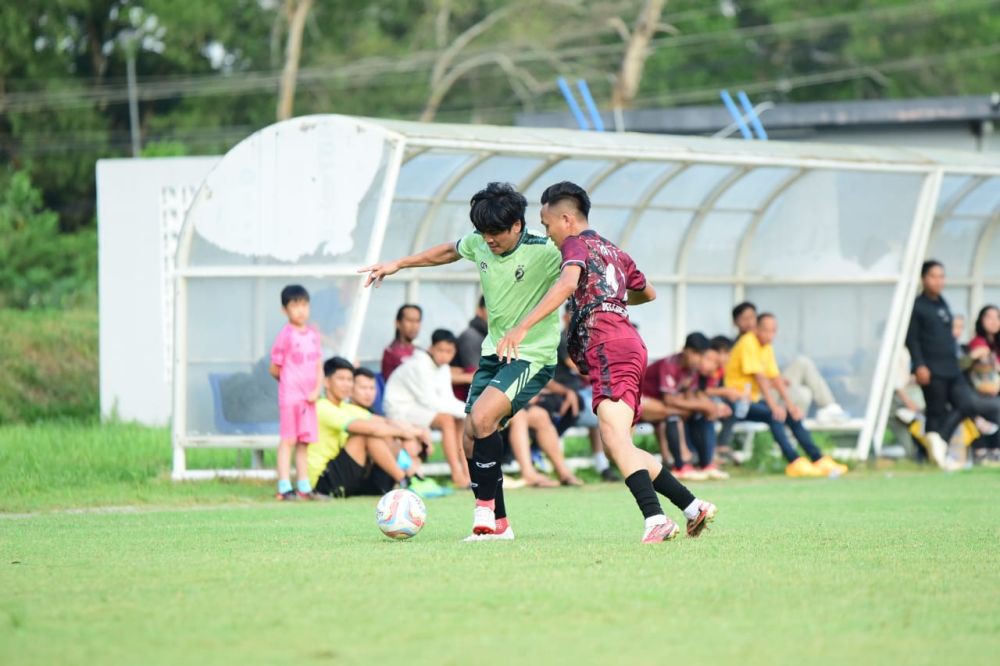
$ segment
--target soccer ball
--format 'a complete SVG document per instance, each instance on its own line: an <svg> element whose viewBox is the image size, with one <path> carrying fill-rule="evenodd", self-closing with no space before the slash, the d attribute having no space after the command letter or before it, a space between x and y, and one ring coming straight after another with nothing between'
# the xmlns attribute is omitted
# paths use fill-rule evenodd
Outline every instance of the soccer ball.
<svg viewBox="0 0 1000 666"><path fill-rule="evenodd" d="M409 490L397 489L383 495L376 506L376 523L380 530L389 538L399 540L409 539L416 535L422 528L426 519L426 509L423 501L417 494Z"/></svg>

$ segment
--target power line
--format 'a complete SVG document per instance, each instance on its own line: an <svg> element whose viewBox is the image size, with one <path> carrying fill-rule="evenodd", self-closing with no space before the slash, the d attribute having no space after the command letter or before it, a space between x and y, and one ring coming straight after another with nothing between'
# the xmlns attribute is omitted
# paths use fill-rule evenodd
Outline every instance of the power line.
<svg viewBox="0 0 1000 666"><path fill-rule="evenodd" d="M899 6L877 10L863 10L821 17L810 17L779 23L663 38L651 41L650 48L686 49L719 41L783 35L789 32L819 30L866 21L885 20L913 15L919 18L934 18L999 4L1000 0L971 0L965 3L953 2L942 12L929 11L926 5ZM276 90L280 72L251 72L235 77L214 75L146 80L140 83L140 100L147 102L184 96L192 97L246 94ZM300 69L299 86L307 89L322 83L333 81L372 86L371 77L387 74L405 74L430 68L439 52L420 52L402 60L393 61L383 58L369 59L337 67L313 67ZM20 112L46 108L74 108L101 103L108 104L127 101L127 87L119 83L80 90L9 93L0 99L6 112ZM569 47L546 53L529 50L510 54L509 59L517 65L554 58L565 59L605 55L619 56L623 48L621 43L591 46ZM493 52L496 48L466 51L466 57Z"/></svg>

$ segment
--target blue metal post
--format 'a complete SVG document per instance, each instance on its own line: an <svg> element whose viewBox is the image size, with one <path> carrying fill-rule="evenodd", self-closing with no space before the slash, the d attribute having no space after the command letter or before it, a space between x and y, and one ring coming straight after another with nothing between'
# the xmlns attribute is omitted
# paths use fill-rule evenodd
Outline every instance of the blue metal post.
<svg viewBox="0 0 1000 666"><path fill-rule="evenodd" d="M559 88L562 93L573 116L582 130L586 130L590 129L589 125L571 90L565 78L559 77L557 81Z"/></svg>
<svg viewBox="0 0 1000 666"><path fill-rule="evenodd" d="M737 96L745 112L754 131L760 140L768 140L768 136L761 122L748 97L744 91L739 90Z"/></svg>
<svg viewBox="0 0 1000 666"><path fill-rule="evenodd" d="M721 90L720 96L727 110L733 118L739 129L744 139L753 140L753 135L743 119L741 114L737 108L728 90Z"/></svg>
<svg viewBox="0 0 1000 666"><path fill-rule="evenodd" d="M585 80L579 79L577 82L577 86L592 121L595 130L599 132L605 131L605 127L601 116L590 92L589 87Z"/></svg>

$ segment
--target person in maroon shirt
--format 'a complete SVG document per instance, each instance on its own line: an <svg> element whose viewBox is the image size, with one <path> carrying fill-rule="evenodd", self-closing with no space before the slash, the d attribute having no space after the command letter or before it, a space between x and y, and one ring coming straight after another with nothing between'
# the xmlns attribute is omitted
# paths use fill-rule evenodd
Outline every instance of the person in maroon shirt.
<svg viewBox="0 0 1000 666"><path fill-rule="evenodd" d="M644 543L661 542L675 537L679 531L677 525L665 516L655 493L660 492L685 513L688 536L698 536L716 513L716 506L699 500L650 454L635 447L631 438L631 428L639 418L641 386L647 360L647 349L628 318L627 305L636 305L654 300L656 293L628 254L589 228L590 198L583 189L571 182L561 182L547 188L542 195L541 221L551 239L562 250L563 262L560 277L535 308L498 342L497 355L509 361L517 357L518 347L529 329L558 308L570 297L572 317L569 329L569 354L581 373L587 373L593 389L593 409L597 415L604 445L617 464L645 519Z"/></svg>
<svg viewBox="0 0 1000 666"><path fill-rule="evenodd" d="M419 334L422 320L422 310L419 305L411 304L403 304L396 313L395 336L393 342L384 349L381 365L381 369L384 380L388 380L393 371L407 358L413 354L415 349L414 341Z"/></svg>

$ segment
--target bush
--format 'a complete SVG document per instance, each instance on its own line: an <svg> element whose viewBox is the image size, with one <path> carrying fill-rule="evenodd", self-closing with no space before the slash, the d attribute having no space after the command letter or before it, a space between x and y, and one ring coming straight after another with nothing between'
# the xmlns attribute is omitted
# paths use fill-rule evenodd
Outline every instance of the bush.
<svg viewBox="0 0 1000 666"><path fill-rule="evenodd" d="M44 420L66 418L96 420L99 414L98 319L96 309L59 311L34 310L30 311L0 310L0 425L7 423L28 423Z"/></svg>
<svg viewBox="0 0 1000 666"><path fill-rule="evenodd" d="M94 229L86 229L73 234L60 234L57 214L43 208L41 191L34 187L25 171L0 171L0 308L68 307L95 304L97 268L96 233Z"/></svg>

